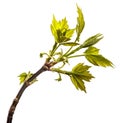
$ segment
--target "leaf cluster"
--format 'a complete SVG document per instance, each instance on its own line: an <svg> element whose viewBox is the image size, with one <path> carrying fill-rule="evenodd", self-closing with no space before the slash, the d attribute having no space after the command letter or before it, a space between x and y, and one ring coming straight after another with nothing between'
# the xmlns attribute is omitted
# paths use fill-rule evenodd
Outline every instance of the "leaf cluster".
<svg viewBox="0 0 120 123"><path fill-rule="evenodd" d="M50 26L52 34L54 38L54 43L52 49L47 53L40 53L40 57L42 57L45 55L47 56L46 61L46 63L48 63L51 65L49 71L56 72L57 72L59 77L55 80L61 81L62 79L61 74L63 74L69 76L76 89L86 92L85 83L86 82L90 82L93 77L94 79L94 76L90 73L89 68L90 70L91 66L83 64L84 63L79 63L73 67L74 68L70 71L63 70L64 66L68 63L69 63L69 59L74 58L85 57L92 65L104 67L108 67L108 66L112 67L113 65L113 63L109 60L99 53L99 49L94 46L97 43L103 38L103 35L99 33L92 36L86 39L83 43L79 43L81 34L82 33L85 26L85 22L84 18L83 13L80 7L77 4L77 14L78 14L76 23L75 28L73 28L71 29L68 24L66 17L61 20L57 20L55 16L53 16L52 22ZM29 74L23 73L18 77L20 77L20 81L21 83L23 82L31 76L33 74L27 73ZM57 64L58 64L61 63L63 64L59 67L53 67ZM82 49L86 50L81 54L80 55L80 50ZM72 38L74 33L76 33L76 36L73 40ZM66 47L67 50L64 50L63 47Z"/></svg>

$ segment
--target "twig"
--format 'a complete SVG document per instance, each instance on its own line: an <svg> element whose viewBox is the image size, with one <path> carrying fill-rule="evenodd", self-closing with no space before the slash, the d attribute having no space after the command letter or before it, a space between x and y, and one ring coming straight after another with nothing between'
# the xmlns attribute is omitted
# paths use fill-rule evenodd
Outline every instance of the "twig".
<svg viewBox="0 0 120 123"><path fill-rule="evenodd" d="M40 69L34 74L32 75L34 76L30 77L27 81L25 81L23 85L20 89L18 93L13 101L8 113L7 122L8 123L12 123L13 115L15 111L17 105L22 95L26 88L32 84L31 81L32 81L39 75L43 72L49 70L50 68L53 64L49 63L46 62L41 68L42 69Z"/></svg>

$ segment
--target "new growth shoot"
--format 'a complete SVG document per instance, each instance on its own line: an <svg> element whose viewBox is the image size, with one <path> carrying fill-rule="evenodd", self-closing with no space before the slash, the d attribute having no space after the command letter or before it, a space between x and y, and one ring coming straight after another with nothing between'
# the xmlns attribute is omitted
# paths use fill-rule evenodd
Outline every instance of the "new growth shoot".
<svg viewBox="0 0 120 123"><path fill-rule="evenodd" d="M75 27L71 29L66 18L64 18L61 20L57 20L55 16L53 16L52 22L50 26L52 34L54 38L54 43L51 50L47 53L46 52L40 53L40 55L41 59L45 54L46 58L44 65L35 73L34 74L29 71L28 73L24 72L19 75L20 83L23 84L20 90L14 100L11 106L8 114L7 123L12 123L12 118L16 107L25 89L37 81L37 76L46 71L54 72L58 73L59 78L58 76L57 82L62 80L62 76L61 75L63 74L69 77L71 81L77 90L80 90L86 92L85 82L90 82L93 77L94 79L94 76L89 71L93 66L110 67L108 66L113 67L113 66L112 62L100 54L100 50L99 49L95 47L95 44L99 42L102 38L103 40L103 36L100 32L90 37L84 41L82 42L80 41L80 37L82 33L85 26L85 22L84 17L82 11L78 5L77 6L77 14L78 14L76 23ZM73 67L71 71L66 70L65 71L64 66L69 63L70 66L70 59L80 58L78 57L85 57L86 60L90 62L91 66L84 64L84 61L77 64ZM56 67L56 63L57 64L61 63L63 64L59 67ZM83 53L79 53L82 48ZM73 34L77 36L73 38ZM64 50L64 47L66 49L68 50Z"/></svg>

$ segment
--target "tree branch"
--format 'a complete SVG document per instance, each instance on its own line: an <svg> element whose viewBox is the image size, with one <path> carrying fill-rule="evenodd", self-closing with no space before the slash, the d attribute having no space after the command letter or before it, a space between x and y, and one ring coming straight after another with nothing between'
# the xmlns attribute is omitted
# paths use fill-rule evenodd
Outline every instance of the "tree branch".
<svg viewBox="0 0 120 123"><path fill-rule="evenodd" d="M13 115L15 111L17 105L22 95L26 88L32 84L31 81L32 81L39 75L43 72L49 70L51 66L51 63L47 63L47 62L40 68L42 69L40 69L34 74L33 75L33 76L29 78L29 79L25 81L23 85L20 89L18 93L13 101L8 113L7 122L8 123L12 123Z"/></svg>

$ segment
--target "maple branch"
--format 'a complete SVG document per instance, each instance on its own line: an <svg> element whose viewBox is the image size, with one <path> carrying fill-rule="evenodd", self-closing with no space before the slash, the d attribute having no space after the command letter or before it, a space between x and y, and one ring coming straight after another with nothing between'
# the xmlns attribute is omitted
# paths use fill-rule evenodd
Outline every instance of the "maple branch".
<svg viewBox="0 0 120 123"><path fill-rule="evenodd" d="M31 72L25 73L25 72L19 75L20 79L20 82L23 83L23 84L15 98L12 103L9 110L7 119L7 123L12 123L13 115L15 111L17 105L20 99L26 88L32 84L33 84L34 81L36 81L36 77L42 73L43 72L48 71L57 72L59 76L59 78L55 80L61 81L61 74L65 74L69 76L76 89L86 92L85 81L90 82L91 79L95 77L89 72L89 68L92 67L84 64L85 63L79 63L73 67L71 71L62 70L63 67L68 63L70 58L78 58L82 56L84 56L86 59L88 61L95 66L108 67L113 67L113 63L109 60L104 57L99 53L99 49L93 46L97 43L103 38L102 34L99 33L90 37L81 44L77 43L80 39L80 37L85 25L84 17L81 9L80 9L77 4L77 12L78 14L77 19L77 23L75 28L74 29L70 29L67 21L66 18L65 18L61 20L60 21L56 20L55 16L53 16L52 24L50 25L52 34L53 34L55 41L51 51L50 49L48 53L40 53L40 57L43 57L43 55L47 55L47 58L44 65L34 74L30 73ZM60 62L62 63L62 66L61 66L57 68L51 68L51 67ZM76 31L76 36L75 41L72 41L71 39L75 31ZM83 48L85 48L85 51L81 54L75 54L77 51L77 53ZM60 47L64 47L62 46L66 46L65 51L65 53L62 48L60 50ZM68 50L67 48L68 46Z"/></svg>

